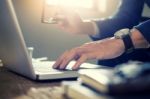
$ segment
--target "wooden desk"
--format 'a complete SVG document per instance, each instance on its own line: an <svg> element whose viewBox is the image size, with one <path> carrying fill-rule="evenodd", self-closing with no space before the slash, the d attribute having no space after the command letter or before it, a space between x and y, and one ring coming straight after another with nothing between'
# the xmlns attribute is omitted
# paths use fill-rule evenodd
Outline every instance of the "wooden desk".
<svg viewBox="0 0 150 99"><path fill-rule="evenodd" d="M51 81L47 82L49 81L43 82L36 82L20 76L13 73L2 67L0 67L0 99L17 99L14 97L18 97L26 94L30 89L34 87L35 88L50 87L58 86L61 84L58 81L50 82Z"/></svg>
<svg viewBox="0 0 150 99"><path fill-rule="evenodd" d="M31 89L34 88L38 89L43 88L47 88L51 87L60 86L60 82L58 81L53 81L39 82L31 80L28 79L19 75L17 75L13 73L2 67L0 67L0 99L34 99L29 97L21 98L19 97L26 96L28 92L30 92ZM119 99L138 99L136 98L141 99L150 99L150 95L148 94L149 95L135 96L126 96L116 97ZM59 99L70 99L68 98L56 98ZM47 98L50 99L57 99L55 98ZM40 98L33 98L36 99L42 99ZM115 97L112 97L112 99L115 99ZM48 99L46 98L41 98L44 99ZM103 99L105 99L104 97L103 95ZM107 97L105 98L107 99Z"/></svg>

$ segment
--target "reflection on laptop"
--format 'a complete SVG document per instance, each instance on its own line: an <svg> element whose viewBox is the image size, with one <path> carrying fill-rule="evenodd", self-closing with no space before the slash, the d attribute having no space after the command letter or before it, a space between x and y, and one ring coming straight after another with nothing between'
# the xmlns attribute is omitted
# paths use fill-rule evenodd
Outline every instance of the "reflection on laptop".
<svg viewBox="0 0 150 99"><path fill-rule="evenodd" d="M34 80L41 80L54 79L71 78L78 77L78 75L79 75L77 71L60 71L52 69L52 65L54 62L47 61L45 62L35 62L33 65L31 59L28 54L24 39L17 19L13 5L12 0L0 0L0 23L2 24L0 27L0 47L1 45L0 52L0 59L2 59L5 67L12 71L22 75ZM98 65L86 64L86 63L81 66L82 67L87 66L91 67L95 67ZM74 63L70 63L70 67L72 64Z"/></svg>

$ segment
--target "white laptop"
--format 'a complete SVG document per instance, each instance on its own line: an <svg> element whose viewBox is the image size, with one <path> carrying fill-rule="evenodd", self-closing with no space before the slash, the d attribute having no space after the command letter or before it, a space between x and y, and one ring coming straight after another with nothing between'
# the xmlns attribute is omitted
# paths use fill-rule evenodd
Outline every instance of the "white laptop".
<svg viewBox="0 0 150 99"><path fill-rule="evenodd" d="M77 71L68 71L70 70L65 71L61 71L53 69L52 70L52 65L55 63L53 62L48 61L44 62L38 62L32 63L31 59L27 51L27 49L25 43L20 26L19 25L16 15L13 5L12 0L0 0L0 41L0 60L1 58L3 62L5 67L12 71L17 73L34 80L41 80L56 79L71 78L78 77L78 75L79 75ZM95 67L98 65L87 64L89 63L85 63L80 67ZM70 63L70 66L74 65L72 64L74 63Z"/></svg>

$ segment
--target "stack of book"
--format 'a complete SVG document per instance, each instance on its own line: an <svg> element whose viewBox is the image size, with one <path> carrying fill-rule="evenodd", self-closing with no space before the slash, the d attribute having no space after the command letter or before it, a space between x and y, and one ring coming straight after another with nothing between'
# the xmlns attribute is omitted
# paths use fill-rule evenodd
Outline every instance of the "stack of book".
<svg viewBox="0 0 150 99"><path fill-rule="evenodd" d="M104 99L108 99L112 97L109 97L111 96L104 94L108 92L107 83L108 85L111 80L107 77L109 76L111 78L113 73L113 69L91 69L84 71L84 70L80 72L80 78L79 76L78 81L71 82L67 82L69 81L62 82L62 89L64 90L64 94L70 98L68 99L72 98L70 99L102 99L100 98ZM99 92L102 91L103 93Z"/></svg>
<svg viewBox="0 0 150 99"><path fill-rule="evenodd" d="M74 82L62 82L62 86L64 91L64 94L72 99L103 99L122 98L141 98L146 97L144 98L150 97L149 93L150 91L148 91L150 88L150 75L145 76L134 79L129 80L123 78L123 79L115 74L115 69L110 69L106 68L108 69L92 69L80 72L80 77L79 75L78 81ZM145 94L146 92L146 96ZM144 93L144 97L143 95Z"/></svg>

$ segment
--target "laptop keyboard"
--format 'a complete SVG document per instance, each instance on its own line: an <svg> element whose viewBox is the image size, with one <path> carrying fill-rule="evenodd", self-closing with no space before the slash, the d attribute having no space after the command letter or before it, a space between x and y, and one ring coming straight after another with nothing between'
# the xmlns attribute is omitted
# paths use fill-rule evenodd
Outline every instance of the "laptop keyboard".
<svg viewBox="0 0 150 99"><path fill-rule="evenodd" d="M46 73L56 72L60 72L60 71L52 68L52 67L54 63L55 62L45 61L43 62L34 62L33 65L35 72Z"/></svg>
<svg viewBox="0 0 150 99"><path fill-rule="evenodd" d="M39 74L40 73L48 74L46 73L50 74L51 73L61 73L65 71L63 70L64 71L53 69L53 67L52 67L55 62L53 61L42 61L44 62L40 61L41 62L33 62L33 65L35 72ZM71 68L74 63L75 62L71 62L67 67L66 71L68 71L73 70Z"/></svg>
<svg viewBox="0 0 150 99"><path fill-rule="evenodd" d="M35 72L36 73L40 74L40 73L45 74L49 73L47 74L54 73L61 73L65 71L64 69L63 71L59 70L53 69L53 67L52 67L55 62L56 61L35 61L34 60L33 65ZM93 69L102 68L103 67L104 69L104 66L100 66L92 64L84 63L80 66L80 69ZM75 63L75 61L71 61L73 62L70 62L66 68L66 71L70 71L71 70L72 72L72 67Z"/></svg>

